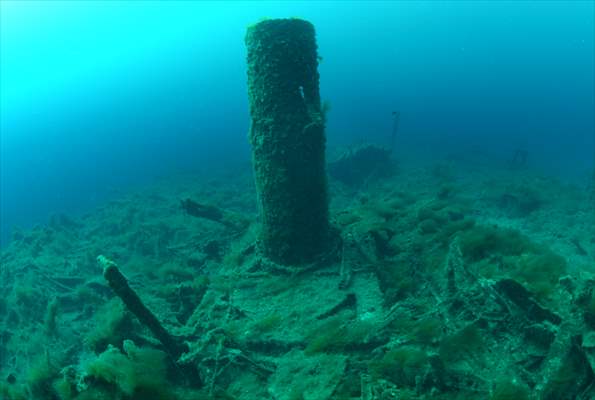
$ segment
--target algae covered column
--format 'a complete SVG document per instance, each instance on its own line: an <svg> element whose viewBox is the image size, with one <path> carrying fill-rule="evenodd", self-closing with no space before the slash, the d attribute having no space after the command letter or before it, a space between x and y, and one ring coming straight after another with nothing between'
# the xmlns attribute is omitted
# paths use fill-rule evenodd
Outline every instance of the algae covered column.
<svg viewBox="0 0 595 400"><path fill-rule="evenodd" d="M280 264L297 264L311 261L326 249L329 233L327 186L325 167L325 149L324 118L320 102L317 47L314 28L311 23L298 19L273 19L260 22L248 28L246 37L248 72L248 90L251 120L250 137L261 225L259 237L259 247L264 256Z"/></svg>

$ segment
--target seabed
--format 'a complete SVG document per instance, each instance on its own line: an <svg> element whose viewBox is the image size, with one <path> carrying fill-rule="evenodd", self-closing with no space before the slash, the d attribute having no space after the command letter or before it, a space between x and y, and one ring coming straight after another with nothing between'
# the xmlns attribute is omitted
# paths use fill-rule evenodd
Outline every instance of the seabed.
<svg viewBox="0 0 595 400"><path fill-rule="evenodd" d="M0 313L0 398L5 399L246 399L304 400L341 399L592 399L595 394L595 217L593 199L588 187L567 184L527 169L511 169L502 164L447 158L428 165L404 166L354 184L329 177L331 223L340 233L340 241L311 264L280 266L260 256L256 242L258 228L254 182L249 166L216 174L212 172L164 180L110 202L84 216L55 215L46 225L15 232L11 243L1 252ZM115 264L146 307L183 350L175 355L168 349L109 286L97 257L101 255ZM223 219L201 217L188 212L187 200L222 211Z"/></svg>

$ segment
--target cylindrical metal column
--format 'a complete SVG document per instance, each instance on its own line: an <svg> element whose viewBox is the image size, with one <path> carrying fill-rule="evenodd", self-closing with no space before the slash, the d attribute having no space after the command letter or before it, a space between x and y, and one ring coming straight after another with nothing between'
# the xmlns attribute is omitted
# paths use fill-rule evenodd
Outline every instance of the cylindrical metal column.
<svg viewBox="0 0 595 400"><path fill-rule="evenodd" d="M248 72L248 89L251 118L250 139L252 146L253 163L261 222L259 238L259 248L265 256L278 263L287 265L309 262L326 249L329 233L327 186L325 167L325 120L320 100L317 47L312 23L298 19L274 19L260 22L248 28L246 37Z"/></svg>

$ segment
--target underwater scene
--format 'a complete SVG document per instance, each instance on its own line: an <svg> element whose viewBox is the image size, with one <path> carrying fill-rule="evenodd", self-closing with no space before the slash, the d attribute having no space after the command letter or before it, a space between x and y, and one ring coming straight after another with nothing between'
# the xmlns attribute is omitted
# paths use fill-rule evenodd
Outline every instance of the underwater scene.
<svg viewBox="0 0 595 400"><path fill-rule="evenodd" d="M595 400L595 230L594 1L32 1L0 0L0 400L448 400Z"/></svg>

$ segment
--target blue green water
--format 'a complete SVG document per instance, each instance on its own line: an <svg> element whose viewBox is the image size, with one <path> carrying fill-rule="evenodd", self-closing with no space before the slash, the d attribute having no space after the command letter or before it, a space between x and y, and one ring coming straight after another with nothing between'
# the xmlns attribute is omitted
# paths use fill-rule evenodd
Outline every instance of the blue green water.
<svg viewBox="0 0 595 400"><path fill-rule="evenodd" d="M593 72L594 5L592 1L470 2L463 1L393 2L332 1L328 2L133 2L17 1L1 0L0 5L0 243L6 244L13 226L27 227L45 222L51 213L87 211L115 193L163 176L245 163L250 160L244 36L246 27L264 17L302 17L316 26L320 55L321 93L331 103L327 132L330 146L347 145L359 140L385 142L391 130L391 112L398 109L402 114L399 134L400 158L424 160L450 152L490 153L507 160L517 147L527 149L533 166L568 179L582 178L592 171L595 154Z"/></svg>

